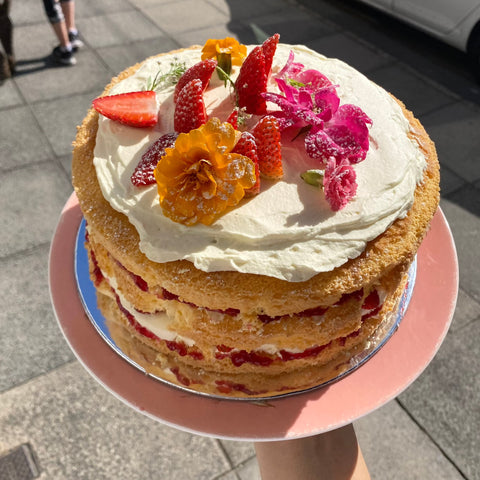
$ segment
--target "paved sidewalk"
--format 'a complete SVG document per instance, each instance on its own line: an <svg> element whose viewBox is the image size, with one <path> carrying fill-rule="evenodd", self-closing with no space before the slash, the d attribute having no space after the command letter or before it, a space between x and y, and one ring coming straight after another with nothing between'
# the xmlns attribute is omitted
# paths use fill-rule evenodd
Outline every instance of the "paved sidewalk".
<svg viewBox="0 0 480 480"><path fill-rule="evenodd" d="M12 14L18 70L17 75L0 86L0 296L2 308L0 315L0 479L96 480L105 479L197 479L254 480L260 477L252 444L197 436L162 425L130 409L98 385L75 359L58 329L50 303L47 278L48 247L60 212L72 189L69 178L71 145L76 129L90 104L114 74L149 55L234 34L243 43L257 43L255 32L280 33L284 43L303 43L323 53L343 59L399 97L416 113L436 143L442 168L442 206L455 237L460 265L460 292L453 324L436 358L416 382L392 402L354 423L373 479L480 480L480 346L480 273L478 240L480 232L480 86L472 79L464 55L398 22L353 1L315 0L77 0L77 20L86 46L78 54L76 67L54 68L48 58L55 41L39 0L13 1ZM7 466L16 463L17 473L7 472Z"/></svg>

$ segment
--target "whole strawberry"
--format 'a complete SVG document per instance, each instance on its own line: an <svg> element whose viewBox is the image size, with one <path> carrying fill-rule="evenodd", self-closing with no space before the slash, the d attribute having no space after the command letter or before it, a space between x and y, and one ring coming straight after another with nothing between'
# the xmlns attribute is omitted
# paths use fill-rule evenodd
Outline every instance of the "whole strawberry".
<svg viewBox="0 0 480 480"><path fill-rule="evenodd" d="M180 78L175 87L174 94L174 102L176 102L179 94L183 87L192 80L197 79L201 80L202 84L202 93L206 89L210 81L212 75L215 70L218 62L214 59L206 59L194 65L185 71L185 72Z"/></svg>
<svg viewBox="0 0 480 480"><path fill-rule="evenodd" d="M131 181L133 185L140 187L150 185L155 183L155 178L153 172L158 162L165 153L165 149L173 146L178 135L174 133L168 133L161 137L148 148L142 156L141 160L131 176Z"/></svg>
<svg viewBox="0 0 480 480"><path fill-rule="evenodd" d="M186 84L180 91L178 95L177 102L175 106L174 117L174 128L177 133L187 133L194 129L198 128L207 121L207 116L203 96L203 85L201 80L197 79L193 79Z"/></svg>
<svg viewBox="0 0 480 480"><path fill-rule="evenodd" d="M156 93L153 91L139 91L96 98L92 103L93 108L102 115L110 119L132 127L150 127L156 125L158 118L158 110L156 100Z"/></svg>
<svg viewBox="0 0 480 480"><path fill-rule="evenodd" d="M273 115L267 115L262 118L255 126L252 131L256 143L258 156L260 173L267 177L277 179L283 177L283 169L281 147L281 136L278 121Z"/></svg>

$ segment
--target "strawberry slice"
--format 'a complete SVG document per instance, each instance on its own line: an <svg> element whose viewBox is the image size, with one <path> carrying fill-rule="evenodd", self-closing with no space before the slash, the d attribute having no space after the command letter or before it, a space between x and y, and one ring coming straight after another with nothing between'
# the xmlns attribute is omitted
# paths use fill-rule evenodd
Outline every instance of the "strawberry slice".
<svg viewBox="0 0 480 480"><path fill-rule="evenodd" d="M226 122L230 123L234 128L236 130L238 130L238 110L236 107L231 113L227 119Z"/></svg>
<svg viewBox="0 0 480 480"><path fill-rule="evenodd" d="M276 51L276 48L279 42L280 36L277 32L276 34L264 41L262 45L262 49L265 57L265 71L268 79L270 73L274 55Z"/></svg>
<svg viewBox="0 0 480 480"><path fill-rule="evenodd" d="M217 64L217 60L213 59L206 59L194 65L185 71L185 72L180 78L176 85L174 92L174 102L176 102L179 94L183 87L192 80L197 79L201 80L202 84L202 91L205 91L210 81L212 75L216 68Z"/></svg>
<svg viewBox="0 0 480 480"><path fill-rule="evenodd" d="M131 181L133 185L140 187L150 185L155 183L154 170L162 156L166 154L165 149L174 145L177 137L177 133L169 133L162 136L149 147L144 153L139 163L131 176Z"/></svg>
<svg viewBox="0 0 480 480"><path fill-rule="evenodd" d="M256 142L254 137L251 133L247 132L243 132L240 138L231 153L237 153L241 155L245 156L251 159L255 165L256 183L250 188L245 191L245 196L248 197L256 195L260 192L260 182L259 161L257 153L257 149Z"/></svg>
<svg viewBox="0 0 480 480"><path fill-rule="evenodd" d="M267 177L274 178L281 178L283 175L283 171L281 147L281 138L279 125L277 119L271 115L265 116L257 123L252 131L256 141L260 172Z"/></svg>
<svg viewBox="0 0 480 480"><path fill-rule="evenodd" d="M261 115L266 114L266 101L261 94L266 92L267 82L267 76L265 68L265 56L261 46L257 46L252 50L243 63L236 81L235 86L237 97L238 106L245 109L247 113Z"/></svg>
<svg viewBox="0 0 480 480"><path fill-rule="evenodd" d="M201 80L197 79L193 79L183 87L178 96L174 114L174 128L177 133L188 133L190 130L198 128L207 121L207 116L203 96L203 85Z"/></svg>
<svg viewBox="0 0 480 480"><path fill-rule="evenodd" d="M156 100L156 93L152 91L138 91L96 98L92 103L93 108L102 115L110 119L132 127L150 127L156 125L158 118L158 110Z"/></svg>

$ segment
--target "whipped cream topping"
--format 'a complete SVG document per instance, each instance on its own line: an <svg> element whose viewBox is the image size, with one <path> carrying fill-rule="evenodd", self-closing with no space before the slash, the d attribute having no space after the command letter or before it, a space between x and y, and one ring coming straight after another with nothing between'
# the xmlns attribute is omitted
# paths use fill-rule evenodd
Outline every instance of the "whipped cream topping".
<svg viewBox="0 0 480 480"><path fill-rule="evenodd" d="M149 145L162 135L173 131L173 86L158 91L159 121L155 128L141 129L125 126L100 116L94 159L98 180L104 196L113 208L125 214L138 231L141 251L153 262L165 262L186 259L204 272L233 271L265 275L293 282L305 281L320 272L330 271L362 253L367 243L385 231L396 219L404 217L412 205L416 186L422 179L426 161L417 143L409 138L410 125L396 101L385 91L348 65L336 59L329 59L305 47L278 44L271 72L276 74L286 63L291 49L295 55L295 60L326 75L336 86L342 104L351 103L361 108L373 121L370 131L370 147L366 159L355 166L358 186L356 197L342 210L333 213L326 202L322 189L306 184L299 176L304 170L319 168L318 163L306 155L302 139L282 138L284 177L278 181L262 180L261 192L256 197L243 201L209 226L201 225L187 226L174 222L163 215L159 202L156 185L140 188L131 185L130 176ZM200 47L145 61L136 73L115 85L110 94L115 94L144 89L149 77L153 77L160 70L166 73L174 60L184 62L188 67L200 61ZM208 115L225 121L233 108L233 93L214 75L204 96ZM274 81L270 78L268 90L278 92ZM232 72L233 79L238 73L238 68Z"/></svg>

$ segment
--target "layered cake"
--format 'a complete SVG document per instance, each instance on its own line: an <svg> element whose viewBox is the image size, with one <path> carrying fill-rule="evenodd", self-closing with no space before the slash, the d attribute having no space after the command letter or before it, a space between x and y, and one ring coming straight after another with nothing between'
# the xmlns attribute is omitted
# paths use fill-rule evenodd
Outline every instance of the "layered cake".
<svg viewBox="0 0 480 480"><path fill-rule="evenodd" d="M276 34L262 44L245 46L229 38L155 56L120 73L94 102L78 131L74 146L72 170L74 187L86 222L86 240L91 278L97 291L98 303L118 347L148 372L175 385L208 394L230 397L264 397L309 389L348 370L352 360L374 343L380 329L395 316L407 282L408 272L439 201L439 168L434 146L421 125L401 102L342 61L325 57L303 46L281 44Z"/></svg>

